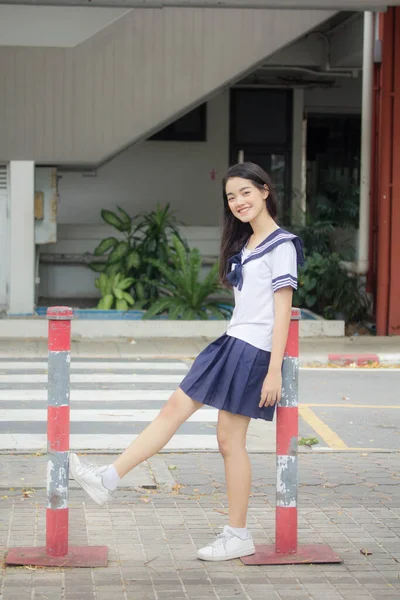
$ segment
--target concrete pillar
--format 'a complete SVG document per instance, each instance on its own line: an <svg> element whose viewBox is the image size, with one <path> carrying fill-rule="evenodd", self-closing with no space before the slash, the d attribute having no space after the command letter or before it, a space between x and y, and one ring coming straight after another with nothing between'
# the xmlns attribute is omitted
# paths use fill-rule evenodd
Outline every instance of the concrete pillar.
<svg viewBox="0 0 400 600"><path fill-rule="evenodd" d="M304 118L304 89L293 89L293 116L292 139L292 185L291 208L292 224L301 225L305 223L306 199L306 122Z"/></svg>
<svg viewBox="0 0 400 600"><path fill-rule="evenodd" d="M8 311L9 315L26 314L32 314L34 310L35 284L35 251L34 228L34 161L11 161L9 167L9 187L10 229L9 234L10 246L9 293L9 307Z"/></svg>

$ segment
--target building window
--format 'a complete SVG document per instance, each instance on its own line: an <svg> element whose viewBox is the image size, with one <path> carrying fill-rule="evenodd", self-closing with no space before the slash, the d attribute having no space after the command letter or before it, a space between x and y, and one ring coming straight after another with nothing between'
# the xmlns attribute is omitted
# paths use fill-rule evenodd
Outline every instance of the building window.
<svg viewBox="0 0 400 600"><path fill-rule="evenodd" d="M240 154L245 161L254 162L270 173L278 198L280 215L284 213L290 205L291 189L292 118L292 90L252 89L233 89L231 91L230 130L230 163L234 165L239 159Z"/></svg>
<svg viewBox="0 0 400 600"><path fill-rule="evenodd" d="M206 141L207 137L207 105L204 103L175 121L148 139L156 141Z"/></svg>

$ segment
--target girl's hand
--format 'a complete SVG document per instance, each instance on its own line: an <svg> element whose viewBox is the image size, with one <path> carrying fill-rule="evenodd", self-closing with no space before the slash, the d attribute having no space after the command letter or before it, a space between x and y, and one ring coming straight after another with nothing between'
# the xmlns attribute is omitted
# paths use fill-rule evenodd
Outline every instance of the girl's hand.
<svg viewBox="0 0 400 600"><path fill-rule="evenodd" d="M264 406L272 406L279 403L281 399L282 385L282 377L280 369L279 371L269 371L265 379L263 384L259 406L260 408Z"/></svg>

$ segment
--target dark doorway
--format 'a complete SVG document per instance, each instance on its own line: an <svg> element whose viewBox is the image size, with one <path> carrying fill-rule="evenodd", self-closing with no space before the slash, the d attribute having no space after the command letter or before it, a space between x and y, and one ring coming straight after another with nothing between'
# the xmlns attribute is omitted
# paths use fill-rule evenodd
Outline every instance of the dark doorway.
<svg viewBox="0 0 400 600"><path fill-rule="evenodd" d="M307 208L311 211L317 211L318 218L324 217L319 210L324 204L329 210L325 217L332 221L334 226L341 227L345 225L357 228L358 222L361 141L361 117L357 115L346 115L312 114L308 116L307 139Z"/></svg>
<svg viewBox="0 0 400 600"><path fill-rule="evenodd" d="M271 175L277 191L280 205L280 212L284 211L290 206L292 130L292 92L288 90L258 89L238 89L232 88L231 93L230 122L230 164L234 164L239 161L241 155L244 161L249 161L257 163Z"/></svg>
<svg viewBox="0 0 400 600"><path fill-rule="evenodd" d="M329 179L336 181L342 181L347 184L358 183L359 179L361 144L361 117L357 115L351 115L309 114L307 125L307 137L308 193L311 197L317 194Z"/></svg>

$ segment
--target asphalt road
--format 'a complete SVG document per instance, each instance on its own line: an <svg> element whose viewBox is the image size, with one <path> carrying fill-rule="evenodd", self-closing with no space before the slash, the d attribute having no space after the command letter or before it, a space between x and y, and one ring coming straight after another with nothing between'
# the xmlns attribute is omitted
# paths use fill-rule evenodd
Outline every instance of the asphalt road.
<svg viewBox="0 0 400 600"><path fill-rule="evenodd" d="M189 367L184 361L142 360L81 360L72 362L71 379L71 448L98 451L119 451L126 447L154 418L171 393L178 385ZM299 438L313 437L319 441L312 450L343 451L400 450L400 369L300 369L299 410ZM46 447L47 361L0 361L0 451L19 450L23 451L40 450ZM216 437L217 411L206 407L183 425L166 448L175 451L212 451L218 449ZM249 431L248 448L251 452L275 452L275 423L252 421Z"/></svg>
<svg viewBox="0 0 400 600"><path fill-rule="evenodd" d="M392 369L375 370L371 369L325 369L307 370L300 370L299 396L300 400L300 435L304 436L313 435L320 440L320 445L337 450L356 449L379 449L400 450L400 371Z"/></svg>

